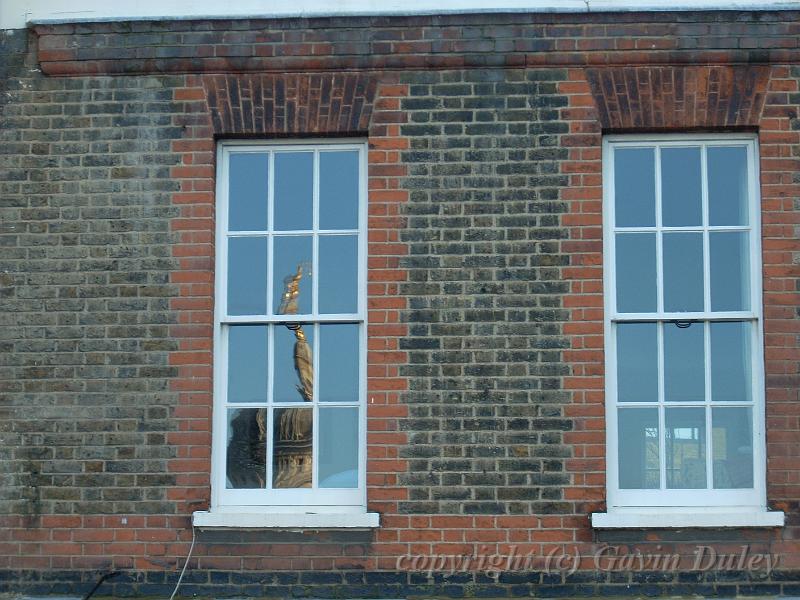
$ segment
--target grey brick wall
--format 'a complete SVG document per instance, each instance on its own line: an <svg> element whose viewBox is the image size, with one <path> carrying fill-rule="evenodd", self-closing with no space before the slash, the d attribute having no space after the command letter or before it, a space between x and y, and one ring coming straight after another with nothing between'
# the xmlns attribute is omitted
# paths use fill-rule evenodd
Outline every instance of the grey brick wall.
<svg viewBox="0 0 800 600"><path fill-rule="evenodd" d="M409 501L401 504L401 512L452 514L529 514L570 513L573 506L561 502L563 485L571 483L563 462L571 453L561 434L573 426L562 410L570 395L562 389L561 377L569 372L560 351L569 345L560 325L568 318L561 299L569 291L559 269L570 262L558 243L568 236L559 219L568 206L559 200L559 189L567 184L567 177L560 174L559 161L567 159L569 149L558 146L559 134L568 133L568 125L560 120L558 109L567 106L567 98L557 92L557 82L567 78L566 70L548 69L532 71L490 69L474 71L433 72L406 76L411 96L401 101L400 109L408 116L399 133L410 139L410 149L400 155L410 170L402 185L411 191L406 213L408 225L399 238L408 244L410 255L400 263L408 269L408 280L399 291L409 297L409 310L403 317L409 324L409 337L400 343L409 353L409 365L400 369L409 379L410 417L400 425L409 432L410 446L401 449L400 456L410 459L410 473L400 475L400 484L410 488Z"/></svg>
<svg viewBox="0 0 800 600"><path fill-rule="evenodd" d="M170 142L182 132L172 125L172 88L180 78L44 78L37 72L35 56L26 54L27 32L1 33L0 156L0 439L0 514L23 514L34 518L40 514L173 513L165 494L175 478L166 474L165 461L174 455L164 436L175 427L167 415L176 398L167 385L176 368L167 364L168 351L174 348L166 327L177 319L167 304L176 291L168 280L173 264L169 220L176 215L169 196L176 186L168 171L178 158L170 152Z"/></svg>

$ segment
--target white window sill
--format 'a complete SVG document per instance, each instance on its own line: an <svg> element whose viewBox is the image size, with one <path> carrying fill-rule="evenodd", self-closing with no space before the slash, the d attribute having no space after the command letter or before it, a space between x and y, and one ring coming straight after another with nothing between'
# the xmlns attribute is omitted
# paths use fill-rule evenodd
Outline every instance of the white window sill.
<svg viewBox="0 0 800 600"><path fill-rule="evenodd" d="M692 512L639 512L627 511L623 512L591 513L591 526L596 529L651 528L705 528L748 527L782 527L784 523L784 513L780 511L767 511L747 510L724 512L715 512L702 508Z"/></svg>
<svg viewBox="0 0 800 600"><path fill-rule="evenodd" d="M199 528L268 529L289 529L293 530L306 529L369 529L379 527L379 513L259 513L208 511L195 511L192 520L194 526Z"/></svg>

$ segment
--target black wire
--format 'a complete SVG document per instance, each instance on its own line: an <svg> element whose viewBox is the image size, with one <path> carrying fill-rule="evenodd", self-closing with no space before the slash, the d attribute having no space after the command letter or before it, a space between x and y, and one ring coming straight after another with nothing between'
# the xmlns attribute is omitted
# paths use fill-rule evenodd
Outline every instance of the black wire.
<svg viewBox="0 0 800 600"><path fill-rule="evenodd" d="M101 576L95 584L93 588L81 599L83 600L89 600L96 591L102 584L106 580L120 575L120 572L116 571L110 571L112 572L107 572Z"/></svg>

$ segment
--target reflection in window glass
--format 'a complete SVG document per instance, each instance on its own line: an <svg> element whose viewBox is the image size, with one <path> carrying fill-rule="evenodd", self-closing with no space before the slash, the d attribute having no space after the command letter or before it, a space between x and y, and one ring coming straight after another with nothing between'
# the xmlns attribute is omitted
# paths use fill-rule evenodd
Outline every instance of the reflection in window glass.
<svg viewBox="0 0 800 600"><path fill-rule="evenodd" d="M228 178L220 188L220 264L215 265L224 281L217 301L226 312L214 316L219 355L215 361L215 414L227 416L227 427L213 433L225 452L214 454L214 486L223 481L215 496L223 506L296 506L301 513L319 506L364 507L364 483L359 473L360 460L364 460L363 433L364 348L366 287L359 260L364 236L362 215L366 179L362 167L366 145L334 142L318 144L224 144L218 175Z"/></svg>
<svg viewBox="0 0 800 600"><path fill-rule="evenodd" d="M750 402L752 398L752 374L751 325L746 322L716 322L710 324L711 334L711 390L712 400L716 402L737 401Z"/></svg>
<svg viewBox="0 0 800 600"><path fill-rule="evenodd" d="M357 151L347 151L345 152L320 152L320 181L319 192L320 196L319 217L319 225L321 229L358 229L358 174L359 168Z"/></svg>
<svg viewBox="0 0 800 600"><path fill-rule="evenodd" d="M617 312L651 312L656 310L656 235L651 233L627 233L616 235L616 276Z"/></svg>
<svg viewBox="0 0 800 600"><path fill-rule="evenodd" d="M721 147L712 146L707 149L709 224L713 226L736 225L747 225L749 221L748 210L747 149L743 146Z"/></svg>
<svg viewBox="0 0 800 600"><path fill-rule="evenodd" d="M698 226L702 224L702 192L701 169L701 149L697 147L667 147L661 149L661 176L662 226Z"/></svg>
<svg viewBox="0 0 800 600"><path fill-rule="evenodd" d="M359 324L322 324L320 328L320 400L334 402L353 402L358 399L359 365Z"/></svg>
<svg viewBox="0 0 800 600"><path fill-rule="evenodd" d="M228 239L228 268L227 311L229 315L262 315L266 313L267 252L267 239L263 237L233 237Z"/></svg>
<svg viewBox="0 0 800 600"><path fill-rule="evenodd" d="M617 326L617 402L653 402L658 400L657 324L653 323L622 323Z"/></svg>
<svg viewBox="0 0 800 600"><path fill-rule="evenodd" d="M291 324L290 326L282 325L275 325L273 329L274 340L273 377L274 384L273 391L273 401L277 403L311 401L313 397L313 366L314 326L309 324Z"/></svg>
<svg viewBox="0 0 800 600"><path fill-rule="evenodd" d="M231 326L228 330L228 401L234 403L238 402L267 403L267 327L256 325L244 325L242 326Z"/></svg>
<svg viewBox="0 0 800 600"><path fill-rule="evenodd" d="M308 488L312 486L313 412L311 408L292 407L275 409L274 413L273 432L273 488L277 489L296 488Z"/></svg>
<svg viewBox="0 0 800 600"><path fill-rule="evenodd" d="M273 314L310 314L312 310L312 256L313 248L311 235L293 236L275 236L273 243L274 260L273 265ZM289 296L287 303L283 301L288 292Z"/></svg>
<svg viewBox="0 0 800 600"><path fill-rule="evenodd" d="M313 223L313 152L277 152L274 158L274 213L275 229L284 231L291 230L311 230Z"/></svg>
<svg viewBox="0 0 800 600"><path fill-rule="evenodd" d="M357 235L324 235L319 237L319 312L333 314L349 314L356 313L358 309L357 297L358 281L358 248Z"/></svg>
<svg viewBox="0 0 800 600"><path fill-rule="evenodd" d="M615 223L617 227L646 226L655 226L655 161L653 148L627 148L616 150L614 159L615 179Z"/></svg>
<svg viewBox="0 0 800 600"><path fill-rule="evenodd" d="M706 441L705 408L666 408L665 412L666 460L667 488L676 489L701 489L706 487Z"/></svg>
<svg viewBox="0 0 800 600"><path fill-rule="evenodd" d="M320 446L318 471L319 475L319 488L355 488L358 484L358 442L359 438L358 409L354 408L320 408L320 415L319 442Z"/></svg>
<svg viewBox="0 0 800 600"><path fill-rule="evenodd" d="M658 408L627 409L618 409L618 458L619 488L624 489L655 489L660 488Z"/></svg>
<svg viewBox="0 0 800 600"><path fill-rule="evenodd" d="M232 231L263 231L267 229L268 175L268 153L234 153L230 155L229 168L229 217L228 228Z"/></svg>
<svg viewBox="0 0 800 600"><path fill-rule="evenodd" d="M665 323L663 327L664 343L664 376L665 398L666 402L703 401L705 397L705 376L704 325L700 323L693 323L686 327L680 327L674 323Z"/></svg>
<svg viewBox="0 0 800 600"><path fill-rule="evenodd" d="M266 483L266 408L247 408L245 409L228 409L227 414L226 477L226 488L231 489L249 489L264 488Z"/></svg>
<svg viewBox="0 0 800 600"><path fill-rule="evenodd" d="M671 312L704 311L703 264L703 234L691 232L663 233L663 277L664 285L663 297L664 311Z"/></svg>
<svg viewBox="0 0 800 600"><path fill-rule="evenodd" d="M712 435L714 487L718 489L725 488L741 489L753 487L753 448L752 409L748 407L712 408Z"/></svg>
<svg viewBox="0 0 800 600"><path fill-rule="evenodd" d="M710 250L711 304L712 311L738 311L749 310L750 306L749 240L747 232L711 232L709 236Z"/></svg>

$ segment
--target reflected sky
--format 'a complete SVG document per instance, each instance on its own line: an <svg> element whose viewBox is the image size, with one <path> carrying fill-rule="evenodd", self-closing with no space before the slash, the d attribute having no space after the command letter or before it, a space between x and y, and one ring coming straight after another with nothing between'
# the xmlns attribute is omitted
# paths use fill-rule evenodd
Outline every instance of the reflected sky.
<svg viewBox="0 0 800 600"><path fill-rule="evenodd" d="M334 152L326 151L320 153L320 179L319 192L320 196L319 219L319 225L321 229L358 229L358 185L359 155L357 151Z"/></svg>

